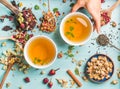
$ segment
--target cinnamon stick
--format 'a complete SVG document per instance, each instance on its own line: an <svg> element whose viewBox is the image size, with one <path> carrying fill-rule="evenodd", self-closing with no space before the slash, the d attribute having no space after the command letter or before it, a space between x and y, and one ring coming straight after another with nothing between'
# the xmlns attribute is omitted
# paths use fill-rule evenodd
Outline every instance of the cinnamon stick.
<svg viewBox="0 0 120 89"><path fill-rule="evenodd" d="M67 70L67 72L70 76L76 83L80 88L82 85L82 84L72 72L71 70Z"/></svg>

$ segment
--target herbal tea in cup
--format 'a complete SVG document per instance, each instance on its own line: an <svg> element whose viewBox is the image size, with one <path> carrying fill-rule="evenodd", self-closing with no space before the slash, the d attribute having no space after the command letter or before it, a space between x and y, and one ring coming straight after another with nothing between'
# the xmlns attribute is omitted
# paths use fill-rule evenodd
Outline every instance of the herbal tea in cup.
<svg viewBox="0 0 120 89"><path fill-rule="evenodd" d="M36 68L43 68L47 67L53 63L55 61L57 49L55 44L51 39L46 36L37 36L33 37L29 40L28 41L25 46L24 51L24 55L27 62L32 66Z"/></svg>
<svg viewBox="0 0 120 89"><path fill-rule="evenodd" d="M64 17L61 23L60 28L60 33L62 37L65 42L71 45L82 45L88 41L90 37L93 30L93 26L89 18L85 15L79 12L74 12L72 13L71 13Z"/></svg>

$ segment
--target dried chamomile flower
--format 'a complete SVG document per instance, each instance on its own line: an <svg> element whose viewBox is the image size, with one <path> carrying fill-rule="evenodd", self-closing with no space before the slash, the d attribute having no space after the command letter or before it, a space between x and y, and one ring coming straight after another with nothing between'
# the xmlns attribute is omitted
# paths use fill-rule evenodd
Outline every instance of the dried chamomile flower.
<svg viewBox="0 0 120 89"><path fill-rule="evenodd" d="M7 83L6 84L6 88L10 87L11 85L11 83L9 82Z"/></svg>
<svg viewBox="0 0 120 89"><path fill-rule="evenodd" d="M120 72L118 73L117 74L117 75L120 80Z"/></svg>
<svg viewBox="0 0 120 89"><path fill-rule="evenodd" d="M109 73L112 73L113 69L113 64L110 60L109 62L106 56L98 56L98 58L94 57L92 58L90 62L87 63L88 68L87 66L87 72L90 78L94 79L95 80L100 80L105 79L103 78L109 79L110 77Z"/></svg>
<svg viewBox="0 0 120 89"><path fill-rule="evenodd" d="M78 66L80 67L82 64L82 60L79 60L77 63Z"/></svg>
<svg viewBox="0 0 120 89"><path fill-rule="evenodd" d="M71 62L73 63L77 63L77 60L74 58L73 57Z"/></svg>
<svg viewBox="0 0 120 89"><path fill-rule="evenodd" d="M82 78L84 81L88 81L87 77L86 76L82 76Z"/></svg>
<svg viewBox="0 0 120 89"><path fill-rule="evenodd" d="M56 79L59 84L64 88L67 88L68 86L68 81L64 79Z"/></svg>
<svg viewBox="0 0 120 89"><path fill-rule="evenodd" d="M2 69L5 70L7 70L7 66L5 64Z"/></svg>
<svg viewBox="0 0 120 89"><path fill-rule="evenodd" d="M27 68L26 70L25 68L23 71L24 74L27 74L28 72Z"/></svg>
<svg viewBox="0 0 120 89"><path fill-rule="evenodd" d="M114 85L118 84L118 80L114 80L110 83Z"/></svg>
<svg viewBox="0 0 120 89"><path fill-rule="evenodd" d="M41 75L45 74L45 71L43 69L40 73Z"/></svg>
<svg viewBox="0 0 120 89"><path fill-rule="evenodd" d="M74 80L70 80L70 84L71 84L70 88L72 88L75 84Z"/></svg>
<svg viewBox="0 0 120 89"><path fill-rule="evenodd" d="M20 6L18 7L22 7L23 5L23 3L21 1L18 5Z"/></svg>
<svg viewBox="0 0 120 89"><path fill-rule="evenodd" d="M111 24L112 27L116 27L117 26L116 22L112 21Z"/></svg>
<svg viewBox="0 0 120 89"><path fill-rule="evenodd" d="M20 85L19 89L23 89L22 85L21 87Z"/></svg>
<svg viewBox="0 0 120 89"><path fill-rule="evenodd" d="M6 42L2 42L1 46L3 47L7 45Z"/></svg>

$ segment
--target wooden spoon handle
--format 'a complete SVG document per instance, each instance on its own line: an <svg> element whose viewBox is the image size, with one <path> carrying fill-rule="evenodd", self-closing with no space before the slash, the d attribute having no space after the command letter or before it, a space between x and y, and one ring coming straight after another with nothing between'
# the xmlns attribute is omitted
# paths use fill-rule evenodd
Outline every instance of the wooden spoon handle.
<svg viewBox="0 0 120 89"><path fill-rule="evenodd" d="M50 1L48 0L48 11L50 11Z"/></svg>
<svg viewBox="0 0 120 89"><path fill-rule="evenodd" d="M13 65L14 64L9 64L7 69L2 80L0 85L0 89L2 89L2 88L7 77Z"/></svg>
<svg viewBox="0 0 120 89"><path fill-rule="evenodd" d="M7 7L9 9L15 14L18 15L19 11L19 10L6 0L0 0L0 3Z"/></svg>
<svg viewBox="0 0 120 89"><path fill-rule="evenodd" d="M113 11L120 3L120 0L117 1L117 2L112 5L109 9L109 11Z"/></svg>
<svg viewBox="0 0 120 89"><path fill-rule="evenodd" d="M11 39L12 41L12 37L0 37L0 40L6 40Z"/></svg>

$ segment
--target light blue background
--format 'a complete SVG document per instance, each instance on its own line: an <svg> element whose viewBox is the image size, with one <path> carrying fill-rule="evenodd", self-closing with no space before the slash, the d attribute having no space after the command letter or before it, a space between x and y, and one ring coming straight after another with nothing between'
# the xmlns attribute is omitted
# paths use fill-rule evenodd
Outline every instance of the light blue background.
<svg viewBox="0 0 120 89"><path fill-rule="evenodd" d="M28 74L23 74L22 72L16 71L11 71L9 74L5 83L10 82L11 82L11 86L8 88L6 88L5 84L4 83L3 89L19 89L17 88L22 85L23 89L49 89L47 86L42 83L43 78L47 77L50 78L52 78L51 77L47 75L48 71L53 68L53 69L60 68L60 69L55 76L52 77L53 85L52 89L62 89L62 88L57 82L55 79L58 78L64 78L68 80L68 81L71 79L66 72L67 69L69 69L74 72L76 65L71 62L71 58L64 56L62 59L56 59L55 63L51 66L48 68L44 69L46 73L46 74L43 75L40 75L41 70L37 70L33 68L30 69ZM81 77L83 76L83 72L79 78L79 76L76 77L82 82L83 86L79 89L120 89L120 81L119 79L119 84L115 85L110 84L111 81L117 79L117 75L116 74L118 67L120 68L120 62L118 62L117 57L120 53L119 51L113 48L107 47L98 47L95 40L98 35L96 32L93 32L92 38L84 46L76 47L74 48L75 59L80 60L82 60L81 59L85 61L81 67L80 66L80 70L82 73L84 70L85 64L89 57L93 55L97 52L101 53L106 54L112 59L115 65L115 71L111 79L106 82L101 84L97 84L90 82L91 81L85 82ZM62 3L62 0L50 0L50 7L52 11L54 7L55 8L59 8L61 15L58 19L57 24L57 28L55 32L49 34L47 33L43 33L36 28L36 32L34 32L35 35L39 35L43 34L47 36L48 36L54 40L57 46L58 50L58 52L63 51L63 53L67 51L68 49L68 44L65 43L61 38L59 32L59 27L61 20L64 16L62 16L62 13L65 12L65 14L68 14L71 8L70 7L70 0L65 0L67 1L66 3ZM117 22L117 27L114 28L110 26L110 24L107 25L101 28L102 33L104 33L107 35L111 34L112 36L112 38L110 39L116 46L120 47L120 43L119 39L116 39L116 37L119 37L120 30L117 29L120 28L120 5L118 8L113 11L112 17L111 21L113 21ZM43 10L47 11L47 7L42 6L43 2L47 3L47 0L14 0L18 2L23 2L23 5L27 7L31 7L33 8L36 4L40 6L41 10L36 10L32 9L34 13L37 18L38 19L42 16L42 10ZM14 24L9 21L7 20L9 19L5 19L4 23L1 23L0 21L0 36L10 36L12 35L10 31L6 32L1 30L5 25L9 25L14 27ZM11 41L5 40L6 43L7 41L7 46L5 47L0 47L0 55L1 53L9 48L13 48L14 43ZM9 14L10 12L7 8L0 4L0 16L2 15ZM106 2L102 4L102 8L106 9L107 7L112 5L116 0L106 0ZM2 68L3 65L0 65L0 79L3 77L4 71ZM31 81L30 83L26 83L22 80L26 77L29 77ZM84 10L78 10L85 13L87 12ZM78 85L73 85L75 86L71 89L76 89L76 86ZM76 51L80 51L79 52L78 54L75 54ZM3 42L5 41L0 41L0 45ZM90 44L92 43L96 44L94 45ZM74 2L75 2L75 0L71 0ZM40 23L39 20L38 21L38 23ZM14 76L11 75L15 74L14 75ZM89 52L90 49L90 54Z"/></svg>

